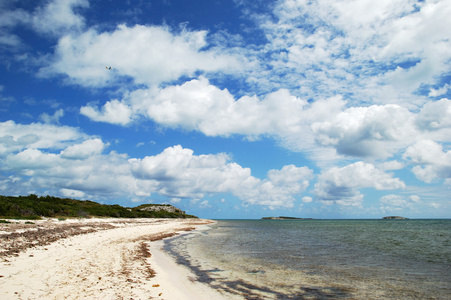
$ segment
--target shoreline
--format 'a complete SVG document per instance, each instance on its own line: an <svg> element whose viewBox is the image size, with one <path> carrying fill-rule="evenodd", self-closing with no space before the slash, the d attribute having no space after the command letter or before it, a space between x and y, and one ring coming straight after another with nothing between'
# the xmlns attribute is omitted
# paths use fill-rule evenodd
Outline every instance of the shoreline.
<svg viewBox="0 0 451 300"><path fill-rule="evenodd" d="M29 222L12 220L10 224L0 223L0 299L78 299L82 298L97 299L207 299L230 299L206 284L196 282L195 276L187 269L177 264L162 248L163 243L162 239L195 229L200 226L213 223L213 221L200 219L113 219L68 219L64 221L53 219Z"/></svg>
<svg viewBox="0 0 451 300"><path fill-rule="evenodd" d="M164 244L163 239L150 244L150 248L152 255L150 261L152 266L156 272L158 278L161 282L159 288L161 289L162 293L161 299L189 300L193 299L200 300L218 300L245 299L216 289L207 283L203 283L197 279L197 275L192 272L188 267L177 264L173 257L163 250Z"/></svg>

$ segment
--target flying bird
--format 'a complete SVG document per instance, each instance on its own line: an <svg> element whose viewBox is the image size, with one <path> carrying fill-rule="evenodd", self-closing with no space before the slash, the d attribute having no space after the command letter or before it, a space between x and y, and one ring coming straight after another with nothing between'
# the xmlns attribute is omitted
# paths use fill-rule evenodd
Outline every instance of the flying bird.
<svg viewBox="0 0 451 300"><path fill-rule="evenodd" d="M111 66L110 67L106 67L106 69L111 70L112 69Z"/></svg>

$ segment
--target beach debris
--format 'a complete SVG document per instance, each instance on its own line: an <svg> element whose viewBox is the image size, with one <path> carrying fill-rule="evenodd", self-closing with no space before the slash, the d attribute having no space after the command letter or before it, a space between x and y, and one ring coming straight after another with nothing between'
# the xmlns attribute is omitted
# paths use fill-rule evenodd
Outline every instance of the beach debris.
<svg viewBox="0 0 451 300"><path fill-rule="evenodd" d="M152 287L159 287L161 285L157 284L153 284Z"/></svg>

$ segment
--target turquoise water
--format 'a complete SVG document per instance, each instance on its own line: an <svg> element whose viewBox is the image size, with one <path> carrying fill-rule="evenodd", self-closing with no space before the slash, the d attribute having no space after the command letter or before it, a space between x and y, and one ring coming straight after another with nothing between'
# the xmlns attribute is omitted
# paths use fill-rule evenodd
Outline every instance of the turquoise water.
<svg viewBox="0 0 451 300"><path fill-rule="evenodd" d="M451 299L451 220L230 220L226 220L210 226L208 230L197 232L166 241L165 250L175 256L179 262L190 268L198 276L198 280L205 282L222 291L247 299L445 299Z"/></svg>

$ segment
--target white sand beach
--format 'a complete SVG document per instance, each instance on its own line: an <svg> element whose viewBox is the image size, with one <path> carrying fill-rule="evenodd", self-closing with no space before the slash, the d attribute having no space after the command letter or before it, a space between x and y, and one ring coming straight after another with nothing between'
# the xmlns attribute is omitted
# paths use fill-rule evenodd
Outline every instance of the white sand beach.
<svg viewBox="0 0 451 300"><path fill-rule="evenodd" d="M210 220L188 219L77 219L60 221L53 219L28 222L12 220L11 224L0 224L0 299L164 299L168 300L187 299L230 299L207 285L197 282L195 277L184 267L179 265L161 249L162 245L161 238L192 230L198 226L210 223Z"/></svg>

